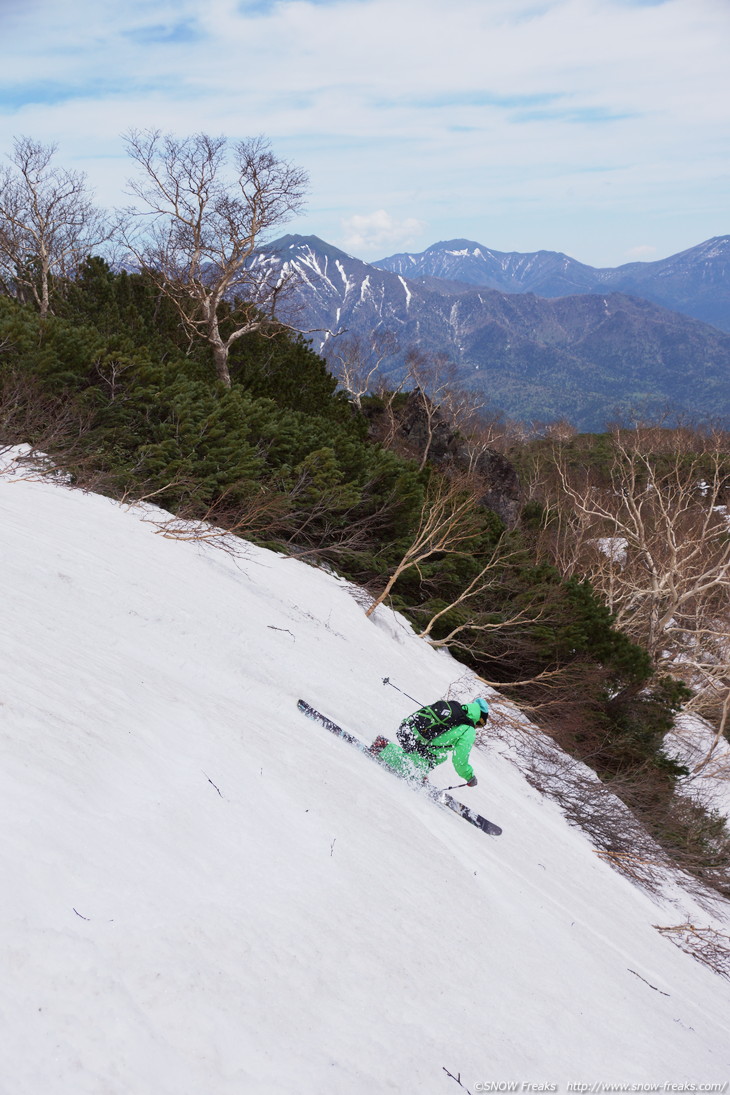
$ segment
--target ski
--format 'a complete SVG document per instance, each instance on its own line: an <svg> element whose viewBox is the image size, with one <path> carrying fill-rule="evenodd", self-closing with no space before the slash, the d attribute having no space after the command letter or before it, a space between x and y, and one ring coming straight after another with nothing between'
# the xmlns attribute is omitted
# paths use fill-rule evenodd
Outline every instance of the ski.
<svg viewBox="0 0 730 1095"><path fill-rule="evenodd" d="M418 787L434 801L445 806L488 835L496 836L502 833L501 828L445 792L426 783ZM297 704L298 709L304 714L326 728L336 736L352 745L394 775L398 775L389 766L379 761L377 756L372 754L366 744L354 735L344 729L305 701L300 699Z"/></svg>

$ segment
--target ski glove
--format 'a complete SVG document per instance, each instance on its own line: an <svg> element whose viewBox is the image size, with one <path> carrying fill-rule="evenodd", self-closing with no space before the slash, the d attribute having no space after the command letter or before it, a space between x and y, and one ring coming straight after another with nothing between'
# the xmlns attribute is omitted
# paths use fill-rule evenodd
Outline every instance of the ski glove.
<svg viewBox="0 0 730 1095"><path fill-rule="evenodd" d="M476 776L473 776L471 780L468 781L466 785L469 787L473 787L476 786L478 781Z"/></svg>

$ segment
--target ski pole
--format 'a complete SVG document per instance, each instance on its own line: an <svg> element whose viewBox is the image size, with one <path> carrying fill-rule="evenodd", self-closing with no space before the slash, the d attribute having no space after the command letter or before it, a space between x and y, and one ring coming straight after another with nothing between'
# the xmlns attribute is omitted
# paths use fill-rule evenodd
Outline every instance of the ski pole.
<svg viewBox="0 0 730 1095"><path fill-rule="evenodd" d="M419 705L419 707L423 707L424 705L419 703L419 701L415 699L411 696L392 683L389 677L387 677L382 680L383 685L389 685L411 700L415 703Z"/></svg>
<svg viewBox="0 0 730 1095"><path fill-rule="evenodd" d="M451 786L444 788L442 788L441 791L446 791L463 787L470 785L466 782Z"/></svg>

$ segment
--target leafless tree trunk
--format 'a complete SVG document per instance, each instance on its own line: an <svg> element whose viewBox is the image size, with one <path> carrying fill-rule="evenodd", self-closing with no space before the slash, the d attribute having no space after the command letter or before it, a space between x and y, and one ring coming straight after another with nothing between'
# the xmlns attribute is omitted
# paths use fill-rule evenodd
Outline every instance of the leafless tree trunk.
<svg viewBox="0 0 730 1095"><path fill-rule="evenodd" d="M109 239L111 232L109 221L91 202L84 174L59 168L52 164L57 146L39 144L26 136L15 139L9 165L0 170L0 277L6 289L23 299L34 301L43 318L51 311L51 277L65 278L73 274L83 260L97 247Z"/></svg>
<svg viewBox="0 0 730 1095"><path fill-rule="evenodd" d="M147 209L127 211L138 232L126 231L124 242L139 264L175 304L188 331L211 345L217 379L230 387L229 353L235 342L251 331L266 331L290 275L271 274L267 265L257 262L256 253L270 229L283 223L302 206L307 180L305 172L275 157L264 137L235 142L201 133L181 139L155 131L131 130L125 138L129 154L141 170L141 178L132 180L129 186Z"/></svg>

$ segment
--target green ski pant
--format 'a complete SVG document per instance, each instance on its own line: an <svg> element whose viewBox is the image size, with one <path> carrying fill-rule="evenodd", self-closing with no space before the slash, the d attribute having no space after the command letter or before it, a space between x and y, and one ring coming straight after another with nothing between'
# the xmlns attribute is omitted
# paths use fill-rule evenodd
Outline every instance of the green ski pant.
<svg viewBox="0 0 730 1095"><path fill-rule="evenodd" d="M418 753L412 752L406 753L399 744L391 742L379 753L378 760L392 768L397 774L407 779L421 779L428 775L434 765L425 757Z"/></svg>

